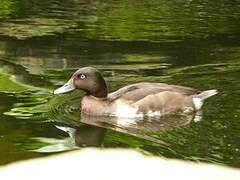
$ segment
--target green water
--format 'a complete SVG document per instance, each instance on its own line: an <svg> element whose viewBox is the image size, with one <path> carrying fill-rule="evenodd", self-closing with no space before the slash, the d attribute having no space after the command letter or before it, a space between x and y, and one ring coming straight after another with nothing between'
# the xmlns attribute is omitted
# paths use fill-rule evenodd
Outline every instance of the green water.
<svg viewBox="0 0 240 180"><path fill-rule="evenodd" d="M92 146L104 148L115 147L131 148L146 154L197 161L201 161L240 167L240 162L240 26L240 1L236 0L175 0L171 1L163 0L139 0L135 1L125 0L95 1L75 0L46 0L40 2L36 0L0 0L0 7L0 165L20 160L50 155L66 151ZM160 118L149 118L132 123L125 119L86 117L81 116L78 107L80 98L85 93L78 91L64 95L53 96L52 91L66 82L75 70L85 66L94 66L101 71L108 84L109 91L113 91L125 85L143 81L152 82L161 82L188 86L201 90L218 89L219 94L207 100L201 112L197 115L182 117L175 116Z"/></svg>

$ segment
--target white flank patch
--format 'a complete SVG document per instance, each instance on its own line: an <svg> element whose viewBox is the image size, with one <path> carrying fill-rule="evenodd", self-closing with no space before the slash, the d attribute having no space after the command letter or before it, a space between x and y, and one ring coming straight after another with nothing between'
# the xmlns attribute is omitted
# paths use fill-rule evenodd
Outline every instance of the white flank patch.
<svg viewBox="0 0 240 180"><path fill-rule="evenodd" d="M203 103L203 100L199 98L194 98L192 99L196 110L198 110L202 107Z"/></svg>
<svg viewBox="0 0 240 180"><path fill-rule="evenodd" d="M137 117L137 113L138 109L135 107L133 107L123 102L119 101L117 101L117 105L116 116L118 117L133 118Z"/></svg>
<svg viewBox="0 0 240 180"><path fill-rule="evenodd" d="M159 116L161 116L161 113L158 111L149 111L146 115L150 117Z"/></svg>

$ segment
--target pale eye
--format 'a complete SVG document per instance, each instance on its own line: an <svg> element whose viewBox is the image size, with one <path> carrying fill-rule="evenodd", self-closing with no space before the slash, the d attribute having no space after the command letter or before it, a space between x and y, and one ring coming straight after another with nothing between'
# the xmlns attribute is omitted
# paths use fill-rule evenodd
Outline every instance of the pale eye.
<svg viewBox="0 0 240 180"><path fill-rule="evenodd" d="M80 79L85 79L87 77L83 74L81 74L80 77Z"/></svg>

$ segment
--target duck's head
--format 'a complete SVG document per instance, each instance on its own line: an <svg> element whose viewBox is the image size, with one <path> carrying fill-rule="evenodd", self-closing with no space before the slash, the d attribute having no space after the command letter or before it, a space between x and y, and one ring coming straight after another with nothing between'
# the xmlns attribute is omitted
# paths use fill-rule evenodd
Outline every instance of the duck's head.
<svg viewBox="0 0 240 180"><path fill-rule="evenodd" d="M72 91L76 89L79 89L84 91L88 94L94 96L98 98L103 98L107 97L107 87L105 81L98 70L92 67L83 67L85 68L81 68L74 73L69 81L61 87L57 89L52 93L56 94L60 94L65 93Z"/></svg>

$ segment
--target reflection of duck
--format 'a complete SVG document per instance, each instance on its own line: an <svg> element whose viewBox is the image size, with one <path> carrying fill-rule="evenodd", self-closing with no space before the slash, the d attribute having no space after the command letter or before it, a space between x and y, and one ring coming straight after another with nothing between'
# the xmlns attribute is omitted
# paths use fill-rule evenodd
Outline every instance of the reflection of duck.
<svg viewBox="0 0 240 180"><path fill-rule="evenodd" d="M95 147L101 146L106 132L107 130L111 130L133 136L160 144L168 144L161 140L151 135L157 133L171 130L185 126L191 122L191 121L196 119L196 114L172 115L160 117L152 117L136 118L134 121L130 118L119 117L93 116L82 113L80 118L78 112L75 117L68 113L68 112L63 114L54 114L56 119L54 121L59 123L63 123L67 125L63 127L61 126L56 126L57 128L62 130L68 133L75 143L73 143L77 146L82 147L96 146ZM76 128L66 127L68 126L74 126ZM77 124L72 122L77 122L81 124Z"/></svg>
<svg viewBox="0 0 240 180"><path fill-rule="evenodd" d="M71 91L75 89L80 89L88 93L83 98L81 102L81 109L84 113L97 116L108 116L133 117L147 115L161 115L181 113L188 113L200 109L205 99L218 93L216 90L201 91L186 87L174 85L170 85L161 83L139 83L130 85L122 88L115 92L108 94L105 81L99 72L95 68L89 67L84 67L75 72L70 80L65 85L54 91L54 94L59 94Z"/></svg>
<svg viewBox="0 0 240 180"><path fill-rule="evenodd" d="M192 114L178 115L171 115L158 118L146 117L143 119L138 119L138 118L134 121L128 118L116 117L103 117L105 116L100 117L83 114L81 116L80 122L86 124L113 130L119 132L130 135L160 144L164 144L166 145L167 143L151 135L157 133L171 130L182 127L188 124L194 119L196 118L196 115ZM147 133L148 135L145 134Z"/></svg>
<svg viewBox="0 0 240 180"><path fill-rule="evenodd" d="M57 128L62 130L68 133L70 137L74 138L76 147L77 146L82 147L88 146L87 147L91 146L92 147L96 147L100 146L104 138L104 137L106 130L106 129L99 127L88 125L83 125L79 127L75 129L75 128L59 126L56 126Z"/></svg>
<svg viewBox="0 0 240 180"><path fill-rule="evenodd" d="M127 134L131 134L133 132L146 132L150 133L167 131L182 127L190 123L196 117L192 114L180 115L171 115L158 118L146 117L143 119L138 119L138 118L134 121L128 118L118 117L99 117L82 114L80 122L82 123L100 127L104 127L104 128L116 130L118 131L118 128L124 129L124 130Z"/></svg>

